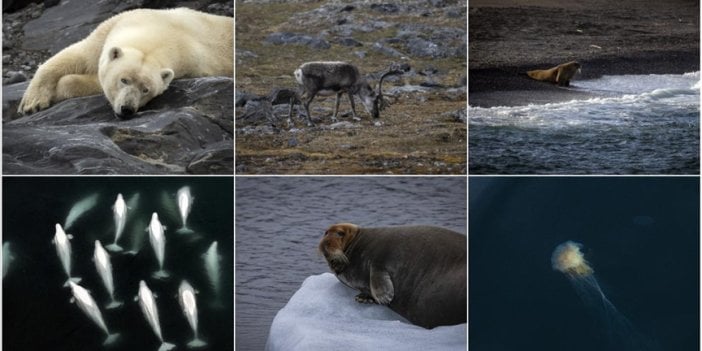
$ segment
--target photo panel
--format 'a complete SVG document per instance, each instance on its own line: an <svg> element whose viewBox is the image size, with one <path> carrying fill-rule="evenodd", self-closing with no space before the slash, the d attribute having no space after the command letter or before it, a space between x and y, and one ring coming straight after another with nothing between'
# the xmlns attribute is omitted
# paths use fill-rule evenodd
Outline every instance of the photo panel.
<svg viewBox="0 0 702 351"><path fill-rule="evenodd" d="M205 174L232 175L234 171L233 151L234 141L234 1L145 1L132 2L92 1L10 1L3 3L3 88L2 127L3 173L11 175L66 175Z"/></svg>
<svg viewBox="0 0 702 351"><path fill-rule="evenodd" d="M239 176L236 180L236 346L238 350L301 350L334 349L341 345L350 350L392 349L415 350L431 349L466 350L466 177L253 177ZM377 277L388 277L394 289L392 302L381 304L371 302L388 291L388 281ZM365 287L372 273L362 269L374 266L372 275L378 279L375 289Z"/></svg>
<svg viewBox="0 0 702 351"><path fill-rule="evenodd" d="M548 350L698 350L700 333L700 222L699 177L470 177L469 182L469 287L469 349L476 350L543 349Z"/></svg>
<svg viewBox="0 0 702 351"><path fill-rule="evenodd" d="M229 177L3 177L3 350L119 350L165 349L193 347L211 350L232 350L233 343L233 179Z"/></svg>

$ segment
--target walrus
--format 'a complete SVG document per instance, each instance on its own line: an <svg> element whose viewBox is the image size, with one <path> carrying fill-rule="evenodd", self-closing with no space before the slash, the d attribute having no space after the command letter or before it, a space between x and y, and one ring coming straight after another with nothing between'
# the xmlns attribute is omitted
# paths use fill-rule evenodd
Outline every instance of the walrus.
<svg viewBox="0 0 702 351"><path fill-rule="evenodd" d="M342 283L361 292L355 298L357 302L385 305L414 324L429 329L439 326L466 323L467 291L466 277L467 267L466 236L450 230L431 226L408 226L373 228L360 227L350 223L338 223L327 229L319 245L319 250L324 256L330 268Z"/></svg>
<svg viewBox="0 0 702 351"><path fill-rule="evenodd" d="M546 70L533 70L527 72L528 76L536 80L549 82L558 84L560 86L569 86L571 78L579 71L581 66L577 61L571 61Z"/></svg>

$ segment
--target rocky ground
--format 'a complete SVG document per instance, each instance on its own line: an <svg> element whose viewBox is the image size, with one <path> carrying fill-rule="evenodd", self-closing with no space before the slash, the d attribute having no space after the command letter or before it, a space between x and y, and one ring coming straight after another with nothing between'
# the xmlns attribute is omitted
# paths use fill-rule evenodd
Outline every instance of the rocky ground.
<svg viewBox="0 0 702 351"><path fill-rule="evenodd" d="M233 16L233 1L200 0L195 1L132 0L123 1L110 0L98 2L80 2L64 1L57 5L45 9L43 4L32 4L16 12L3 14L3 163L5 173L12 174L213 174L233 174L233 80L229 78L211 78L176 81L168 91L145 106L138 116L129 121L121 121L114 117L104 96L96 96L64 101L42 112L21 118L15 111L27 84L40 64L63 48L85 37L103 20L117 13L138 7L155 8L187 7L220 15Z"/></svg>
<svg viewBox="0 0 702 351"><path fill-rule="evenodd" d="M355 2L337 1L245 1L237 2L236 47L237 110L236 115L236 170L238 174L464 174L466 170L466 66L465 1L435 0L433 1ZM298 88L291 72L307 61L345 61L355 64L375 87L380 74L395 62L412 68L402 75L387 78L383 85L383 93L391 104L377 119L372 119L356 98L356 106L360 121L352 120L347 98L342 99L339 122L331 122L334 97L316 97L310 107L315 127L308 127L305 122L303 109L294 108L292 123L287 123L288 107L287 100L278 98L280 89L294 90Z"/></svg>
<svg viewBox="0 0 702 351"><path fill-rule="evenodd" d="M515 105L587 97L582 94L529 79L525 74L527 70L549 68L568 61L577 60L583 65L579 79L594 78L602 75L683 73L699 70L699 1L687 0L658 1L638 0L613 1L603 0L590 0L574 2L561 2L553 0L472 0L469 11L469 102L471 106Z"/></svg>

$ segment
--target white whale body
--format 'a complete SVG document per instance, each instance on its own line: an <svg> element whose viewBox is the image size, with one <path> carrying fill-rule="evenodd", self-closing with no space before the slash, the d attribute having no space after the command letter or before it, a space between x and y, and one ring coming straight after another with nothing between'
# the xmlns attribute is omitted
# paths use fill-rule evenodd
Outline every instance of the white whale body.
<svg viewBox="0 0 702 351"><path fill-rule="evenodd" d="M70 229L77 219L81 217L85 213L94 207L97 203L99 197L99 193L94 193L82 199L73 205L68 214L66 219L64 222L64 226L66 230Z"/></svg>
<svg viewBox="0 0 702 351"><path fill-rule="evenodd" d="M90 294L89 291L74 282L70 281L69 283L72 291L73 297L70 302L75 302L78 306L98 327L104 331L107 336L102 345L108 345L112 343L117 339L119 335L118 333L110 334L108 329L104 321L99 308Z"/></svg>
<svg viewBox="0 0 702 351"><path fill-rule="evenodd" d="M197 305L195 297L195 291L187 281L183 280L179 287L178 300L185 316L194 334L193 338L187 345L192 348L199 348L207 345L208 344L199 338L198 329L198 314Z"/></svg>
<svg viewBox="0 0 702 351"><path fill-rule="evenodd" d="M148 287L142 279L139 284L139 289L137 298L142 311L148 323L161 343L158 351L164 351L173 349L176 345L164 341L162 335L159 319L158 311L152 291Z"/></svg>
<svg viewBox="0 0 702 351"><path fill-rule="evenodd" d="M72 253L70 241L68 240L72 238L72 235L67 235L63 229L60 224L55 224L55 235L53 241L56 248L57 254L61 262L63 269L67 276L67 280L64 285L64 287L68 287L70 282L80 282L82 278L75 277L71 277L71 253Z"/></svg>
<svg viewBox="0 0 702 351"><path fill-rule="evenodd" d="M114 289L112 272L112 268L109 255L102 246L99 240L95 240L95 244L94 255L93 259L98 273L110 297L111 301L106 307L108 310L122 306L122 302L118 301L114 298Z"/></svg>
<svg viewBox="0 0 702 351"><path fill-rule="evenodd" d="M151 245L156 256L159 266L159 270L154 273L154 277L162 279L170 276L163 268L166 241L165 236L165 231L166 227L163 226L159 220L158 214L154 212L149 225L147 228Z"/></svg>
<svg viewBox="0 0 702 351"><path fill-rule="evenodd" d="M108 245L107 249L114 252L118 252L122 251L122 247L118 245L118 241L124 229L126 223L127 217L127 206L121 193L119 193L115 202L112 208L113 210L113 217L115 225L115 235L114 242Z"/></svg>

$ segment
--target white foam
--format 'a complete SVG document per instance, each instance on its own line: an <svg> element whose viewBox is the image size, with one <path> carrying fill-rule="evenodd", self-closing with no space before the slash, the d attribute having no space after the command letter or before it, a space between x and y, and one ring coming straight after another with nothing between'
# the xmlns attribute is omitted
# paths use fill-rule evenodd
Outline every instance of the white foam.
<svg viewBox="0 0 702 351"><path fill-rule="evenodd" d="M682 115L692 115L692 112L699 110L700 72L694 72L680 75L634 75L604 76L598 79L578 81L572 83L575 90L588 91L599 96L593 98L566 102L507 107L502 106L489 108L469 107L470 125L526 127L527 128L548 126L554 128L567 128L575 126L598 124L615 127L625 125L635 119L656 118L661 116Z"/></svg>
<svg viewBox="0 0 702 351"><path fill-rule="evenodd" d="M300 288L277 314L271 326L266 349L270 351L283 350L404 350L412 351L443 350L466 350L466 324L440 327L429 330L411 324L385 306L360 304L353 299L358 292L341 284L333 274L325 273L320 275L310 276L305 280Z"/></svg>

